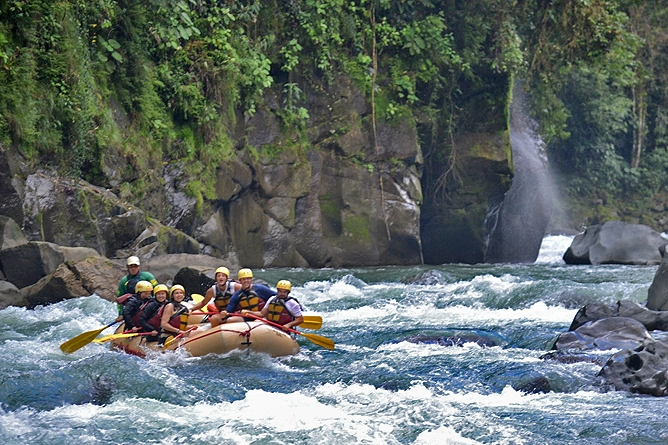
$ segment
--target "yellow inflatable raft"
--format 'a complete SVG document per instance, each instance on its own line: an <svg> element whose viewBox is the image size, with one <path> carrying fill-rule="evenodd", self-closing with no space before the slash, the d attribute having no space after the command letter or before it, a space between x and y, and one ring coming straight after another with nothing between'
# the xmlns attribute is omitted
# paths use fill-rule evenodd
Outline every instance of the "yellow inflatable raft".
<svg viewBox="0 0 668 445"><path fill-rule="evenodd" d="M197 357L209 354L222 354L237 350L249 350L268 354L274 357L292 355L296 354L301 350L298 344L288 333L259 321L249 321L247 322L227 323L212 328L209 323L198 324L196 329L191 331L188 336L176 340L166 347L159 346L156 342L146 342L146 336L139 336L128 338L120 338L112 341L112 348L145 358L148 351L164 351L182 349ZM122 333L123 323L115 332Z"/></svg>

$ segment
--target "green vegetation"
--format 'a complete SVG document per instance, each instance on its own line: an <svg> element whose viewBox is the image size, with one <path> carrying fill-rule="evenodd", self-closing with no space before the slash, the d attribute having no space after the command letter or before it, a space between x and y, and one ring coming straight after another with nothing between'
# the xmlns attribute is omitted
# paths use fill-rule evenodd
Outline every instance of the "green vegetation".
<svg viewBox="0 0 668 445"><path fill-rule="evenodd" d="M507 96L513 76L526 79L551 159L564 178L571 196L586 195L609 202L664 192L668 164L668 8L663 1L599 0L437 2L432 0L303 0L299 1L125 0L7 0L0 5L0 143L18 148L28 160L57 167L63 173L109 187L107 164L123 158L130 164L114 178L118 195L135 202L150 188L165 163L183 162L189 179L187 193L196 198L200 212L204 201L212 197L216 163L234 158L237 120L270 108L282 124L286 142L265 148L274 157L282 150L303 150L308 142L304 135L311 116L306 104L306 90L317 90L342 74L351 77L368 99L374 99L373 118L391 120L404 116L418 116L425 147L426 176L439 174L431 164L457 169L452 139L466 131L506 131L507 115ZM278 99L271 107L264 101L271 94ZM258 157L257 147L247 147L252 157Z"/></svg>

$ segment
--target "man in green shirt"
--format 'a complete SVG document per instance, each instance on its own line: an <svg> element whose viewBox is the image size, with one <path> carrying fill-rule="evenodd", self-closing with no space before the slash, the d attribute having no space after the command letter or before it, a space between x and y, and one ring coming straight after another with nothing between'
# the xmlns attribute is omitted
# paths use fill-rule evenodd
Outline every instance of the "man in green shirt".
<svg viewBox="0 0 668 445"><path fill-rule="evenodd" d="M121 279L118 286L117 294L117 298L127 293L134 293L134 288L137 282L144 280L145 281L149 281L154 287L158 285L158 283L154 276L149 272L144 271L140 271L140 259L136 256L131 256L127 259L126 266L128 274ZM119 317L117 319L119 322L122 318L123 308L123 304L118 304Z"/></svg>

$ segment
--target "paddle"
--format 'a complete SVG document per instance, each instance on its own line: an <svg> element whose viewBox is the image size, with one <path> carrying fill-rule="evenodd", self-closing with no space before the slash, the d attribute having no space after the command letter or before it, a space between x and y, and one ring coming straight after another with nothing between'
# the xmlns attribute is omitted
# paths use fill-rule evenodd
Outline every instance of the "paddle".
<svg viewBox="0 0 668 445"><path fill-rule="evenodd" d="M115 321L103 327L98 329L85 332L61 344L60 347L61 351L65 353L71 353L77 350L90 343L103 331L107 328L117 323L117 321Z"/></svg>
<svg viewBox="0 0 668 445"><path fill-rule="evenodd" d="M317 330L321 329L322 325L322 316L303 315L304 320L299 326L299 327L313 330ZM194 311L189 315L211 315L211 312L202 312Z"/></svg>
<svg viewBox="0 0 668 445"><path fill-rule="evenodd" d="M163 347L167 347L180 338L192 331L198 328L198 326L197 325L190 328L184 332L166 340L163 346Z"/></svg>
<svg viewBox="0 0 668 445"><path fill-rule="evenodd" d="M300 328L304 328L314 330L319 330L322 326L322 316L315 316L303 315L304 319L302 323L298 325Z"/></svg>
<svg viewBox="0 0 668 445"><path fill-rule="evenodd" d="M131 332L129 333L113 334L98 338L94 338L93 342L98 343L103 343L114 340L122 338L129 338L137 336L141 336L150 335L152 332L144 332L140 333L136 332Z"/></svg>
<svg viewBox="0 0 668 445"><path fill-rule="evenodd" d="M306 334L298 331L294 329L288 328L288 331L305 337L314 343L325 348L332 350L334 349L335 345L334 341L326 337L314 334ZM250 317L281 329L284 329L284 326L254 315L249 313L243 314L238 313L234 313L229 315L233 316Z"/></svg>

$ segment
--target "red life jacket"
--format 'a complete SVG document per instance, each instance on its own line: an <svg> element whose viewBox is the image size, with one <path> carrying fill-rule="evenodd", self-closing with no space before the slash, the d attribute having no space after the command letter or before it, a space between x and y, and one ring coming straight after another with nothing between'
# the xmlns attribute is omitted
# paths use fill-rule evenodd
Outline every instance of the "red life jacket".
<svg viewBox="0 0 668 445"><path fill-rule="evenodd" d="M141 306L139 309L137 313L132 319L133 326L141 327L139 320L143 310L151 301L151 299L147 299Z"/></svg>
<svg viewBox="0 0 668 445"><path fill-rule="evenodd" d="M116 302L121 305L125 305L128 300L133 294L134 293L126 293L116 298Z"/></svg>

